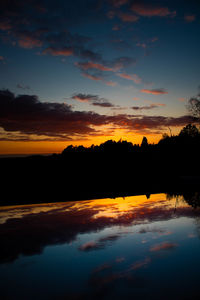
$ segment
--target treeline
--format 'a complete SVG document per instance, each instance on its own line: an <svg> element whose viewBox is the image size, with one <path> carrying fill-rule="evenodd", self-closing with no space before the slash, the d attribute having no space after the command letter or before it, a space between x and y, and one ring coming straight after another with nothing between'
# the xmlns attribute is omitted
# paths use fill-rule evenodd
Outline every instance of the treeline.
<svg viewBox="0 0 200 300"><path fill-rule="evenodd" d="M161 150L167 149L168 151L171 146L174 150L178 147L183 146L195 150L191 148L198 146L200 142L200 131L195 125L189 124L183 128L178 135L173 135L169 136L168 134L164 134L161 140L156 144L149 144L147 138L144 136L141 145L137 144L133 144L124 140L120 139L119 141L109 140L99 145L92 145L89 147L85 147L81 145L77 146L70 145L63 150L62 155L63 156L67 155L71 153L121 153L127 153L147 152L147 150L156 151L156 149Z"/></svg>
<svg viewBox="0 0 200 300"><path fill-rule="evenodd" d="M145 136L140 146L123 140L115 141L109 140L97 146L93 146L87 148L82 146L69 146L63 150L62 154L55 154L48 156L33 156L21 158L9 158L0 160L2 178L1 185L2 203L27 203L40 202L63 201L67 200L112 197L140 194L145 194L170 191L182 192L183 189L189 189L193 190L200 186L198 179L200 167L200 161L199 157L200 149L200 133L196 126L189 124L181 130L177 136L169 136L165 133L162 139L156 144L149 144Z"/></svg>

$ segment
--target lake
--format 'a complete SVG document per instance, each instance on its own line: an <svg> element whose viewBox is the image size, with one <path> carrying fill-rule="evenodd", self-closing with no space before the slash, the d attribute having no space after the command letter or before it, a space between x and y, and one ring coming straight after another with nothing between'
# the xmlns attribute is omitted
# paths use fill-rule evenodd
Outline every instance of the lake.
<svg viewBox="0 0 200 300"><path fill-rule="evenodd" d="M198 206L200 198L198 193L180 195L159 194L135 196L122 198L108 199L16 206L8 206L0 207L0 287L1 299L149 299L195 299L199 293L200 259L200 210Z"/></svg>

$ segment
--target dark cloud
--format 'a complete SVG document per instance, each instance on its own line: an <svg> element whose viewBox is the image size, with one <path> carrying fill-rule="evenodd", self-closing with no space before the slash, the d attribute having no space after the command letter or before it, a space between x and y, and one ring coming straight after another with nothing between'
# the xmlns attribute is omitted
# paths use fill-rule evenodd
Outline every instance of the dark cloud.
<svg viewBox="0 0 200 300"><path fill-rule="evenodd" d="M79 247L79 250L88 252L89 251L101 249L105 248L106 246L120 238L120 235L118 234L113 234L111 235L105 236L101 238L100 238L96 241L89 241L85 243Z"/></svg>
<svg viewBox="0 0 200 300"><path fill-rule="evenodd" d="M160 107L162 106L162 107L166 105L161 103L154 104L155 103L145 106L136 106L130 107L134 110L149 110Z"/></svg>
<svg viewBox="0 0 200 300"><path fill-rule="evenodd" d="M72 97L73 100L76 100L80 102L86 102L91 104L95 106L106 107L116 107L111 103L107 100L107 99L99 97L98 95L84 94L80 93L78 94L74 94Z"/></svg>
<svg viewBox="0 0 200 300"><path fill-rule="evenodd" d="M36 95L22 95L16 96L11 92L7 90L0 90L0 125L5 131L9 132L13 131L28 134L42 135L65 139L66 137L73 136L78 137L86 135L99 134L99 132L94 129L94 126L110 125L114 125L121 128L138 131L146 129L150 130L155 129L162 129L169 126L183 126L194 121L194 118L187 116L176 117L154 116L120 114L112 115L106 115L100 114L90 111L74 111L71 106L65 103L47 102L41 102ZM110 107L110 103L95 95L97 98L93 99L93 103L99 103Z"/></svg>

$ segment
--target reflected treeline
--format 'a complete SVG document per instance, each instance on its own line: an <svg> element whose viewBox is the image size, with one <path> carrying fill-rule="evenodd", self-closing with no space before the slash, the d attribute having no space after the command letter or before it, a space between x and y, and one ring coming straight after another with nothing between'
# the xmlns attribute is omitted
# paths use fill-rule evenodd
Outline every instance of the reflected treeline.
<svg viewBox="0 0 200 300"><path fill-rule="evenodd" d="M187 192L179 193L167 193L167 199L172 199L176 197L182 197L182 199L186 201L189 205L196 209L200 207L200 192L199 192L185 191Z"/></svg>
<svg viewBox="0 0 200 300"><path fill-rule="evenodd" d="M12 158L5 158L0 160L2 178L1 185L1 191L4 196L1 201L1 204L9 204L43 202L101 198L141 194L157 193L169 190L173 191L192 190L198 190L199 184L199 178L200 162L199 158L200 148L200 133L196 126L189 124L181 130L180 134L176 136L169 136L165 134L158 144L149 144L145 136L140 146L123 140L115 141L110 140L97 146L92 145L88 148L81 146L69 146L63 150L62 154L55 154L48 156L36 156Z"/></svg>

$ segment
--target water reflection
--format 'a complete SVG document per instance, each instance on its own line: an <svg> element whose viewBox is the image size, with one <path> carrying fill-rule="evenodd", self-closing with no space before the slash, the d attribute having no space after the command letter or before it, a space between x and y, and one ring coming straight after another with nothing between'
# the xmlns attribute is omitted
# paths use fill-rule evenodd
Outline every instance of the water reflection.
<svg viewBox="0 0 200 300"><path fill-rule="evenodd" d="M92 299L96 298L105 299L126 297L130 298L134 297L142 299L192 299L196 293L196 286L200 268L199 256L200 244L199 194L176 195L156 194L148 197L144 195L124 198L94 200L88 201L6 207L0 208L0 237L1 241L0 254L0 287L4 297L11 299L31 299ZM166 281L170 286L166 292ZM13 284L13 290L9 289L9 284ZM34 279L35 287L30 284ZM44 289L46 294L42 297Z"/></svg>

